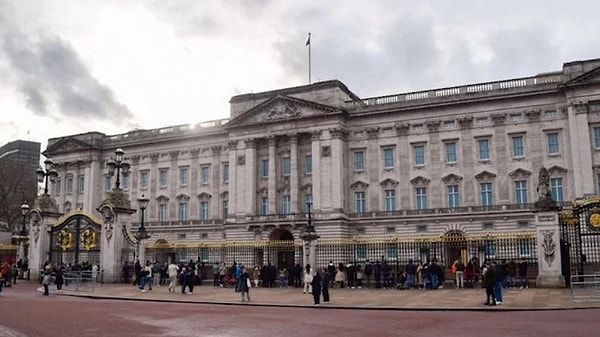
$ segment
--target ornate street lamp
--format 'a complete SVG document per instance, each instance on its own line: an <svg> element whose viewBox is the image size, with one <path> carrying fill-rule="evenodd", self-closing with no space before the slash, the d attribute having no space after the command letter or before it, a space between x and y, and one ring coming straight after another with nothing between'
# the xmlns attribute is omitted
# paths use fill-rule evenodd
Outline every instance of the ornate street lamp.
<svg viewBox="0 0 600 337"><path fill-rule="evenodd" d="M313 242L321 236L317 235L317 234L313 224L311 208L312 208L312 202L309 201L306 203L307 207L308 219L306 229L305 227L304 233L300 236L305 243L305 254L307 263L311 264L312 268L315 268L316 256L311 256L311 252L314 248Z"/></svg>
<svg viewBox="0 0 600 337"><path fill-rule="evenodd" d="M123 156L125 152L120 148L115 149L115 157L114 159L111 157L107 164L108 168L108 174L112 177L115 173L116 168L116 177L115 188L118 189L120 188L120 177L121 173L124 177L128 175L131 167L129 163L125 161Z"/></svg>
<svg viewBox="0 0 600 337"><path fill-rule="evenodd" d="M24 239L28 237L28 233L26 229L26 216L28 215L30 207L27 203L28 202L24 202L21 206L22 216L22 228L20 234L23 240Z"/></svg>
<svg viewBox="0 0 600 337"><path fill-rule="evenodd" d="M39 183L44 183L44 195L48 195L48 181L54 183L58 177L58 173L53 167L53 163L51 159L47 158L44 162L44 168L40 167L36 170L37 178Z"/></svg>
<svg viewBox="0 0 600 337"><path fill-rule="evenodd" d="M141 213L140 225L138 228L137 232L132 235L136 240L137 257L139 260L140 254L140 243L141 241L149 238L151 236L147 232L144 225L145 217L145 211L149 203L149 199L144 197L142 194L142 197L138 199L139 208Z"/></svg>

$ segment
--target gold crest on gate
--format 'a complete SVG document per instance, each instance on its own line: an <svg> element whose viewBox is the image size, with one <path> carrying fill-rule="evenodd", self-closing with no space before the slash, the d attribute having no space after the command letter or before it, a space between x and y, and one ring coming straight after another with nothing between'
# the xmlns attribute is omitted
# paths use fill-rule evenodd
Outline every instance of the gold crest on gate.
<svg viewBox="0 0 600 337"><path fill-rule="evenodd" d="M589 228L593 230L600 230L600 209L596 207L594 207L590 212L588 216L588 220Z"/></svg>

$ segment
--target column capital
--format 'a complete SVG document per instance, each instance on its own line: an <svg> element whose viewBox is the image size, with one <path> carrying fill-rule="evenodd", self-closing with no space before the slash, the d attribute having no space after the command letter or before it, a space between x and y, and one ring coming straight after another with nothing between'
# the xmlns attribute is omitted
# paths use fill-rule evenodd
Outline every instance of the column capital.
<svg viewBox="0 0 600 337"><path fill-rule="evenodd" d="M320 130L310 131L311 139L311 140L316 141L320 140L320 138L322 131Z"/></svg>
<svg viewBox="0 0 600 337"><path fill-rule="evenodd" d="M245 146L245 148L248 149L256 148L256 139L252 138L251 138L244 140Z"/></svg>
<svg viewBox="0 0 600 337"><path fill-rule="evenodd" d="M154 153L149 154L150 158L152 163L157 163L158 161L158 159L160 155L160 153L156 152Z"/></svg>
<svg viewBox="0 0 600 337"><path fill-rule="evenodd" d="M570 103L569 106L573 108L577 114L583 114L588 112L588 102L586 101L578 101L576 102L574 101Z"/></svg>
<svg viewBox="0 0 600 337"><path fill-rule="evenodd" d="M274 147L276 144L277 139L276 136L268 136L267 138L269 147Z"/></svg>

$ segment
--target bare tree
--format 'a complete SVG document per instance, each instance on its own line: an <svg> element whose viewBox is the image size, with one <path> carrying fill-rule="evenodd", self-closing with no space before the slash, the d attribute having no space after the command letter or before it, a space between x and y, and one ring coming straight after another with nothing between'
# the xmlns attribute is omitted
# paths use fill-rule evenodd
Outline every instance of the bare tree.
<svg viewBox="0 0 600 337"><path fill-rule="evenodd" d="M37 195L38 186L34 172L28 172L14 163L10 163L4 162L0 167L0 230L15 232L20 230L22 222L21 204L26 201L31 207Z"/></svg>

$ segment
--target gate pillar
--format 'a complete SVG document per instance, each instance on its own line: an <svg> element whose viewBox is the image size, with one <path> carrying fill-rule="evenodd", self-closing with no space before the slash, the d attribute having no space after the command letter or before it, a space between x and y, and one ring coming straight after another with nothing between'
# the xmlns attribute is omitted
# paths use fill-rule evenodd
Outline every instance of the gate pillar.
<svg viewBox="0 0 600 337"><path fill-rule="evenodd" d="M50 231L52 227L62 215L58 212L58 208L54 200L48 195L44 194L37 198L31 211L29 231L29 240L28 263L31 277L35 279L39 275L43 268L45 262L50 260L50 243L51 239Z"/></svg>
<svg viewBox="0 0 600 337"><path fill-rule="evenodd" d="M98 210L102 215L102 235L100 263L103 271L103 281L109 283L117 283L121 281L123 263L127 260L123 256L124 245L126 244L124 234L122 228L130 228L131 216L137 210L131 209L129 200L125 198L122 190L114 188L109 197L103 201Z"/></svg>

